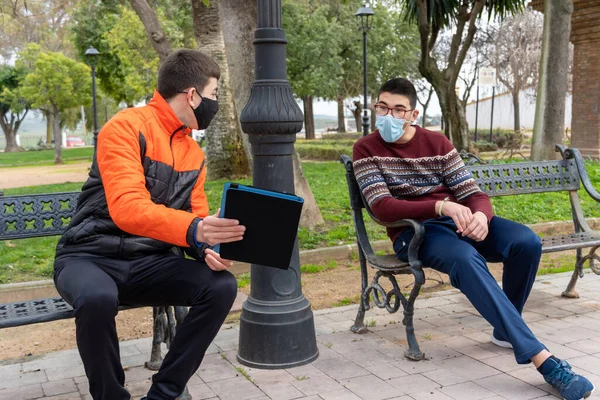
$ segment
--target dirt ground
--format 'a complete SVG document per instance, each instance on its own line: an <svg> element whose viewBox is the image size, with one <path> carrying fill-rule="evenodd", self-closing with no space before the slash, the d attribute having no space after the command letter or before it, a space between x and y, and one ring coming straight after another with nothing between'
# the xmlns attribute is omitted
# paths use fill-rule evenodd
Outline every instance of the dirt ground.
<svg viewBox="0 0 600 400"><path fill-rule="evenodd" d="M83 162L72 163L61 165L36 166L0 168L0 188L3 189L51 184L58 184L68 182L83 182L87 179L88 173L88 169L91 165L88 160Z"/></svg>
<svg viewBox="0 0 600 400"><path fill-rule="evenodd" d="M76 348L74 319L69 319L47 323L11 328L0 330L0 360L6 360L20 358L29 358L33 356L60 350ZM303 294L310 300L313 310L357 303L361 285L358 262L341 263L335 268L320 272L302 275ZM147 308L121 311L117 317L117 330L121 341L152 336L152 308ZM427 281L421 296L425 297L430 293L451 288L448 282L448 276L427 269ZM568 252L546 255L544 266L557 266L566 260L573 260L575 256L569 256ZM403 292L409 292L413 281L411 275L402 275L398 277L398 282ZM489 264L490 270L496 279L500 279L502 274L502 264ZM249 295L249 286L240 290ZM239 315L232 314L229 319L234 321ZM374 275L371 269L369 277Z"/></svg>

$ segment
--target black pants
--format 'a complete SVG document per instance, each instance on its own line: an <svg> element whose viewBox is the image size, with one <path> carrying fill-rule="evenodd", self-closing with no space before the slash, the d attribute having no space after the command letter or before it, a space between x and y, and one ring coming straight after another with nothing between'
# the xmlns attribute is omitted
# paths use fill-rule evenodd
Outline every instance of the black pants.
<svg viewBox="0 0 600 400"><path fill-rule="evenodd" d="M153 383L148 393L148 400L173 400L182 393L188 381L198 368L208 347L214 338L233 304L237 291L237 283L232 274L226 271L218 272L212 271L207 265L169 253L128 260L83 255L58 257L55 262L55 284L60 295L74 308L77 344L89 382L90 392L94 400L130 400L130 395L124 387L125 376L120 362L119 345L115 321L119 304L147 306L192 306L183 323L177 330L174 340L159 370L153 377Z"/></svg>

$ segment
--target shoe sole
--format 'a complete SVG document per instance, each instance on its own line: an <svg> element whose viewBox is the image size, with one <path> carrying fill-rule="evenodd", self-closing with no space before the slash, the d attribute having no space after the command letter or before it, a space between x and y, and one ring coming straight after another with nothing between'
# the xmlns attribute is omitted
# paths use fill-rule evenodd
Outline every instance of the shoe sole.
<svg viewBox="0 0 600 400"><path fill-rule="evenodd" d="M492 334L491 336L491 342L497 346L508 349L513 349L513 347L509 342L503 341L496 339Z"/></svg>
<svg viewBox="0 0 600 400"><path fill-rule="evenodd" d="M592 390L584 394L584 396L580 399L578 400L583 400L588 398L592 395L595 390L595 387L593 387ZM563 398L563 400L568 400L564 398Z"/></svg>

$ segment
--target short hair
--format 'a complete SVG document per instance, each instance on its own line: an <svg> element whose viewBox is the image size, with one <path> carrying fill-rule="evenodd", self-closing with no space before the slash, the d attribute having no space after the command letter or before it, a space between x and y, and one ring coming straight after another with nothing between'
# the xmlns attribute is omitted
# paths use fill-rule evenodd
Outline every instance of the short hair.
<svg viewBox="0 0 600 400"><path fill-rule="evenodd" d="M417 105L417 93L415 88L411 81L407 79L403 78L393 78L384 83L379 90L378 97L381 93L386 92L393 94L406 96L409 100L410 106L413 109L415 109Z"/></svg>
<svg viewBox="0 0 600 400"><path fill-rule="evenodd" d="M213 77L219 80L221 72L218 64L208 55L200 51L188 49L180 49L169 54L159 67L157 87L158 92L164 99L168 100L188 88L193 87L197 90L202 91L207 85L209 78Z"/></svg>

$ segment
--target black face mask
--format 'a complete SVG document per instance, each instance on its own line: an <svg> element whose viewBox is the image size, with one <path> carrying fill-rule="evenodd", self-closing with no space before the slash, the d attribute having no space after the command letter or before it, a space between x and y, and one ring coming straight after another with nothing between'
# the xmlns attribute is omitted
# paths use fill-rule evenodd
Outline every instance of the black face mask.
<svg viewBox="0 0 600 400"><path fill-rule="evenodd" d="M194 109L192 108L198 124L198 130L203 130L207 128L218 111L219 107L217 101L207 98L200 96L202 100L198 107Z"/></svg>

